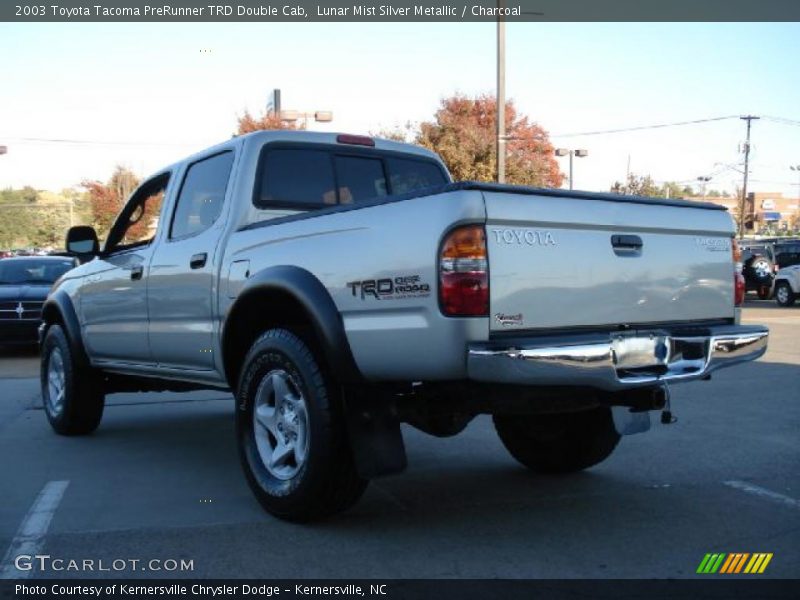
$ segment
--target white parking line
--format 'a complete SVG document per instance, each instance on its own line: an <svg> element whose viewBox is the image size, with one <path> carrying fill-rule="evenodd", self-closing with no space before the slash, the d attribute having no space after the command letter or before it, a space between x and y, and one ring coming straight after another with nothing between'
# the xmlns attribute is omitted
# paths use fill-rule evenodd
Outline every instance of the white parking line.
<svg viewBox="0 0 800 600"><path fill-rule="evenodd" d="M51 481L44 486L25 517L0 564L0 579L27 578L31 576L32 570L19 570L15 567L14 560L21 555L35 555L41 551L49 525L70 481Z"/></svg>
<svg viewBox="0 0 800 600"><path fill-rule="evenodd" d="M749 493L778 502L790 508L800 508L800 501L785 495L743 481L731 480L723 483L730 487Z"/></svg>

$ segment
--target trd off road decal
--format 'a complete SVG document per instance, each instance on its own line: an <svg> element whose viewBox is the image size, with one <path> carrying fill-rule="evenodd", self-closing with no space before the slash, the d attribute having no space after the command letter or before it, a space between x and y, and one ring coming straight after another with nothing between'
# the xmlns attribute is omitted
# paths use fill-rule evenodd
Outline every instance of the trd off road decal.
<svg viewBox="0 0 800 600"><path fill-rule="evenodd" d="M388 300L410 298L425 297L430 295L430 284L422 283L419 275L409 275L407 276L399 276L391 278L372 279L350 282L345 285L351 289L353 297L358 296L363 300L368 299Z"/></svg>

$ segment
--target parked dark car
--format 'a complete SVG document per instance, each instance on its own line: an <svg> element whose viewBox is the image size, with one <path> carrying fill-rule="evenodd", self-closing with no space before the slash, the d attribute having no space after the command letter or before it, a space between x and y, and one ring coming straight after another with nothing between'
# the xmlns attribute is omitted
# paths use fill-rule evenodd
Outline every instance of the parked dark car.
<svg viewBox="0 0 800 600"><path fill-rule="evenodd" d="M800 240L789 240L776 243L773 249L774 259L776 271L791 266L800 264Z"/></svg>
<svg viewBox="0 0 800 600"><path fill-rule="evenodd" d="M800 240L792 238L767 238L759 240L747 240L740 242L742 254L741 261L743 266L742 273L745 279L746 291L756 291L760 299L769 299L771 292L775 273L781 268L792 265L792 255L796 256L800 251Z"/></svg>
<svg viewBox="0 0 800 600"><path fill-rule="evenodd" d="M30 256L0 259L0 345L15 344L35 344L37 340L37 330L40 323L42 305L54 282L65 273L79 264L76 258L63 256Z"/></svg>

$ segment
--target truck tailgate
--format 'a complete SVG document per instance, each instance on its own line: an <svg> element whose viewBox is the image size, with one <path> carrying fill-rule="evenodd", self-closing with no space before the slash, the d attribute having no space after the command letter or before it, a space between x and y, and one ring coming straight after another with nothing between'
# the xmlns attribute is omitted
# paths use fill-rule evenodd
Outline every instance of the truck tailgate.
<svg viewBox="0 0 800 600"><path fill-rule="evenodd" d="M726 211L707 208L639 202L593 194L585 198L510 191L484 191L487 214L487 244L489 257L491 329L498 331L593 326L617 326L720 319L734 317L732 250L733 221Z"/></svg>

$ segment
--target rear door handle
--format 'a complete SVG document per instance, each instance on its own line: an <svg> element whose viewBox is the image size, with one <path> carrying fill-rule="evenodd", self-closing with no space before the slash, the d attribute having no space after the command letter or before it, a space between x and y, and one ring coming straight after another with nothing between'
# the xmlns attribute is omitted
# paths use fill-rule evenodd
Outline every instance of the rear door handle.
<svg viewBox="0 0 800 600"><path fill-rule="evenodd" d="M201 268L205 266L207 258L207 253L199 253L192 256L190 260L190 269L196 269Z"/></svg>
<svg viewBox="0 0 800 600"><path fill-rule="evenodd" d="M638 250L642 248L643 244L642 239L636 235L616 234L611 236L611 244L615 249L628 250Z"/></svg>
<svg viewBox="0 0 800 600"><path fill-rule="evenodd" d="M130 278L133 280L139 280L142 278L143 272L143 266L139 265L131 268Z"/></svg>

